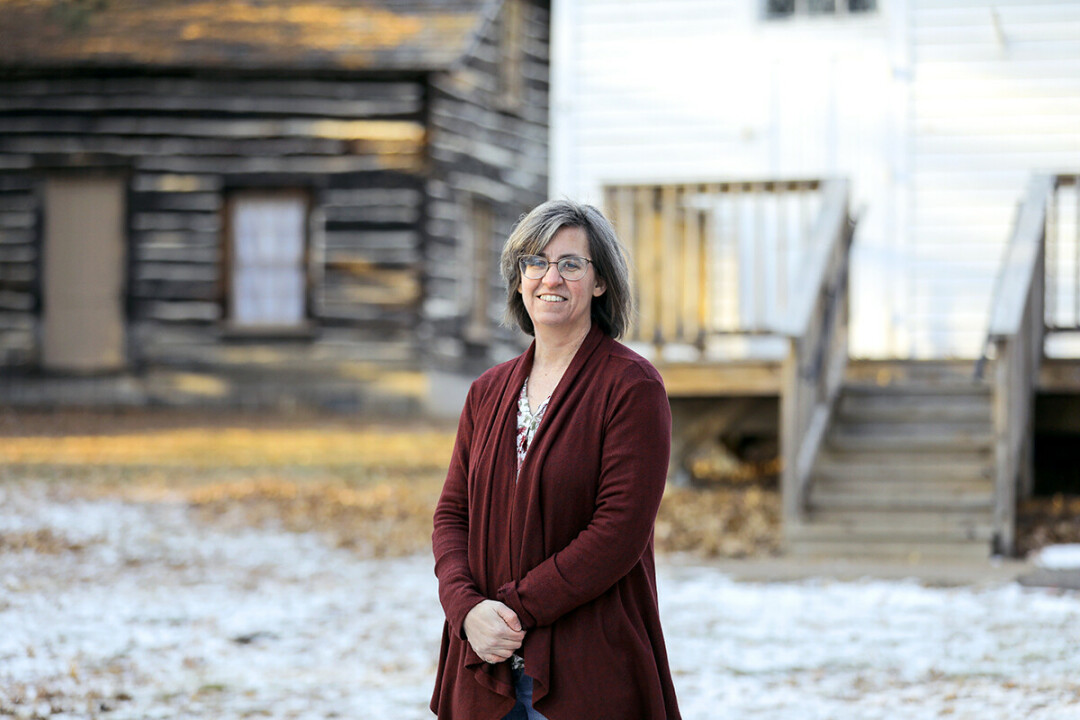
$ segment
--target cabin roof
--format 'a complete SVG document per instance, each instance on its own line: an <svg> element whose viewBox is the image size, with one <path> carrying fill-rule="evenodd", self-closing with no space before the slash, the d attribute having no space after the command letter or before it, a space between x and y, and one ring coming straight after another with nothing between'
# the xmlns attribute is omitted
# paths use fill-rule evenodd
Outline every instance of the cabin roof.
<svg viewBox="0 0 1080 720"><path fill-rule="evenodd" d="M490 6L500 4L493 0L0 0L0 67L39 68L72 67L134 67L172 69L228 68L237 69L420 71L444 69L466 53Z"/></svg>

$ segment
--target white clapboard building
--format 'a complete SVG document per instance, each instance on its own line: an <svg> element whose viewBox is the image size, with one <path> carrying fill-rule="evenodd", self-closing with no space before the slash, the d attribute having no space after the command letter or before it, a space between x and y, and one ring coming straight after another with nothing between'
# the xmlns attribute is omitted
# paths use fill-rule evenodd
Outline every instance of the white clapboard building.
<svg viewBox="0 0 1080 720"><path fill-rule="evenodd" d="M1080 166L1080 0L557 0L553 3L552 192L603 202L602 187L611 184L819 177L850 179L852 210L859 216L851 257L851 354L857 357L976 357L983 348L994 282L1019 202L1032 172L1074 170Z"/></svg>
<svg viewBox="0 0 1080 720"><path fill-rule="evenodd" d="M791 551L978 557L1023 552L1026 542L1017 529L1017 501L1036 491L1035 435L1041 431L1079 433L1080 363L1073 358L1080 325L1080 0L557 0L553 3L551 191L603 205L632 254L639 315L628 340L656 361L672 398L675 422L673 475L686 477L695 446L719 437L730 450L772 430L780 448L785 541Z"/></svg>

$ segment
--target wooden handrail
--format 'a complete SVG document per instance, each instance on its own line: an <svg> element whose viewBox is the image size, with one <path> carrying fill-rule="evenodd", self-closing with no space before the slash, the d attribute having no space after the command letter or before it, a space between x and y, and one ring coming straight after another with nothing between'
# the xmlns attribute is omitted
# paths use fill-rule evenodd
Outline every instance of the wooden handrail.
<svg viewBox="0 0 1080 720"><path fill-rule="evenodd" d="M788 351L783 364L781 400L781 444L783 456L782 490L784 523L790 527L803 521L807 508L813 467L828 428L842 384L847 361L848 301L848 266L853 227L848 208L848 182L832 181L826 184L825 199L814 233L813 253L808 264L808 269L783 329L788 339Z"/></svg>
<svg viewBox="0 0 1080 720"><path fill-rule="evenodd" d="M627 336L630 341L653 346L661 359L670 351L672 357L707 356L713 340L724 335L776 335L776 316L788 314L792 300L792 262L802 269L815 241L813 219L819 216L825 182L811 179L761 179L757 180L684 183L610 185L605 187L605 207L629 251L634 269L634 289L638 315Z"/></svg>
<svg viewBox="0 0 1080 720"><path fill-rule="evenodd" d="M1012 232L995 286L984 352L976 364L975 378L982 379L988 359L988 349L993 348L995 367L991 383L994 436L995 479L994 538L995 552L1005 555L1015 554L1016 497L1022 492L1030 492L1033 484L1033 426L1035 385L1042 359L1045 331L1046 235L1047 203L1057 184L1056 176L1038 175L1031 180Z"/></svg>
<svg viewBox="0 0 1080 720"><path fill-rule="evenodd" d="M1055 188L1055 177L1048 175L1039 175L1032 179L1018 214L1012 235L1007 246L992 306L988 329L988 338L1015 335L1020 329L1024 319L1026 301L1036 277L1037 254L1042 251L1046 218L1047 197Z"/></svg>

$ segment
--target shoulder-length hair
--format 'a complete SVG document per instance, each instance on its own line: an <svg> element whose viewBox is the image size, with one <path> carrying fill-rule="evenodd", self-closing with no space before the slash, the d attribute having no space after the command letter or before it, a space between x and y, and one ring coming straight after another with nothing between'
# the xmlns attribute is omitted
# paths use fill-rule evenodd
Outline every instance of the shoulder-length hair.
<svg viewBox="0 0 1080 720"><path fill-rule="evenodd" d="M566 199L546 201L522 217L508 238L502 251L500 265L507 292L507 304L504 316L505 324L518 327L530 336L535 334L533 323L527 312L519 289L521 282L519 261L523 256L540 254L558 232L565 227L578 227L586 233L594 272L607 288L601 296L592 298L591 309L592 320L609 336L617 339L627 331L632 316L633 306L628 263L625 250L617 237L612 225L596 207Z"/></svg>

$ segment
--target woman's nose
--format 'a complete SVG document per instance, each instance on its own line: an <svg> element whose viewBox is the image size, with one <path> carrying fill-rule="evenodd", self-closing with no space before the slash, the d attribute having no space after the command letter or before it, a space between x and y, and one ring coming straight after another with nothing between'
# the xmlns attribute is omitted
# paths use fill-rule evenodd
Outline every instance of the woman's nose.
<svg viewBox="0 0 1080 720"><path fill-rule="evenodd" d="M556 285L562 282L563 279L560 274L556 263L550 263L542 279L545 284L552 285Z"/></svg>

